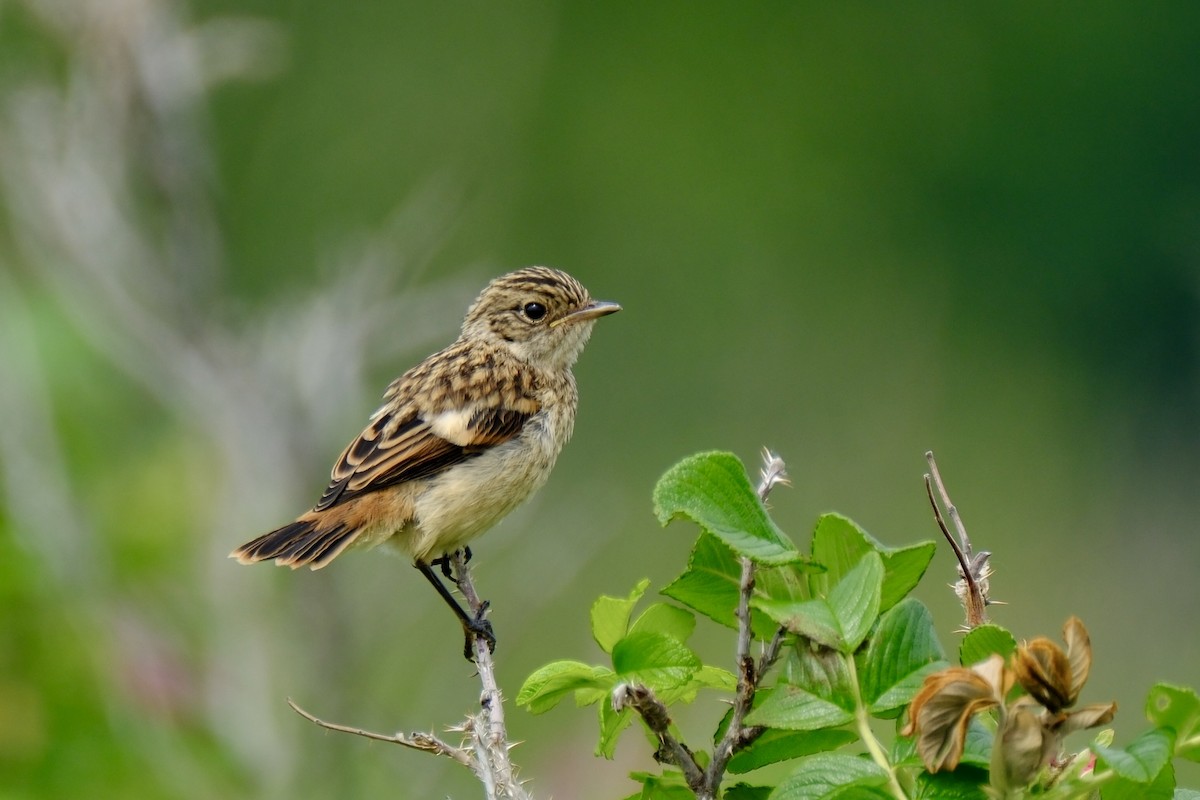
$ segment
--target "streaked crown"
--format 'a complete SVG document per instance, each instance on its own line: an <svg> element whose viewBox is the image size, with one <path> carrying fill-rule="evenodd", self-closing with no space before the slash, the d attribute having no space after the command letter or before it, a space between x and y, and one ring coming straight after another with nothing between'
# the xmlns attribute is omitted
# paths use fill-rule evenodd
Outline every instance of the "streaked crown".
<svg viewBox="0 0 1200 800"><path fill-rule="evenodd" d="M535 266L515 271L494 279L480 294L468 310L462 329L462 337L496 342L523 360L550 369L569 368L577 358L588 338L595 319L620 309L616 304L594 302L589 293L579 281L563 271L547 267Z"/></svg>

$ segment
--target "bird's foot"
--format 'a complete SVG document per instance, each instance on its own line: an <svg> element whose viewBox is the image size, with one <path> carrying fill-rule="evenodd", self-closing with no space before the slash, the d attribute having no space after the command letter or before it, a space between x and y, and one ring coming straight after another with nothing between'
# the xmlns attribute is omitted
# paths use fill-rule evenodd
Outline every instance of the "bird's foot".
<svg viewBox="0 0 1200 800"><path fill-rule="evenodd" d="M474 661L474 653L473 646L475 638L484 641L487 645L489 653L495 653L496 639L492 625L485 615L490 605L489 601L483 601L473 617L465 619L463 625L465 638L464 647L464 656L470 661Z"/></svg>
<svg viewBox="0 0 1200 800"><path fill-rule="evenodd" d="M447 553L430 561L430 566L438 566L443 576L451 580L457 580L454 575L452 569L452 562L454 557L458 552L462 552L464 563L469 563L472 559L473 555L470 547L465 547L460 551L456 551L453 553Z"/></svg>

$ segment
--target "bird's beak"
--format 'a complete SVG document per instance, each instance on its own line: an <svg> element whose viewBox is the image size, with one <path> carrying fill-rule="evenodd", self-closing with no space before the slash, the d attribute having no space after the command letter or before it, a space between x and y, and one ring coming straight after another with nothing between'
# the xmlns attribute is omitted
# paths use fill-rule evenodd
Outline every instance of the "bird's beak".
<svg viewBox="0 0 1200 800"><path fill-rule="evenodd" d="M621 310L621 306L617 303L604 301L595 301L585 307L551 322L549 327L553 328L562 324L579 322L591 320L614 313Z"/></svg>

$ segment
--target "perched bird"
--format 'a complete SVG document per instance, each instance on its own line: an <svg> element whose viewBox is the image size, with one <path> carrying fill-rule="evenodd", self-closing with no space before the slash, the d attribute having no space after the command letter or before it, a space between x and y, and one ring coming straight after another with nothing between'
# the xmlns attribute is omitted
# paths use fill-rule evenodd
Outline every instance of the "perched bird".
<svg viewBox="0 0 1200 800"><path fill-rule="evenodd" d="M586 289L565 271L531 266L494 279L468 309L458 340L393 380L366 428L348 445L333 467L330 484L314 507L290 523L242 545L229 555L244 564L272 559L279 565L320 569L349 548L372 547L385 542L405 553L451 606L464 626L468 659L475 635L494 648L495 640L489 622L462 609L430 566L439 563L449 578L447 557L495 524L543 484L574 427L578 396L572 367L589 338L595 319L621 310L618 304L593 300Z"/></svg>

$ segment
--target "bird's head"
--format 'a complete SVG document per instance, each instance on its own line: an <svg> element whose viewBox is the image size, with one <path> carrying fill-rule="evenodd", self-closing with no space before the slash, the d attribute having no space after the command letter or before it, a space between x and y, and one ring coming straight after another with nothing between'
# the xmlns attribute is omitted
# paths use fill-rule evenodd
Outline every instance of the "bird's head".
<svg viewBox="0 0 1200 800"><path fill-rule="evenodd" d="M621 310L619 304L593 300L588 292L575 278L557 269L535 266L509 273L493 280L481 293L469 309L463 324L462 337L489 341L503 347L522 360L546 369L567 369L575 362L587 341L595 319Z"/></svg>

